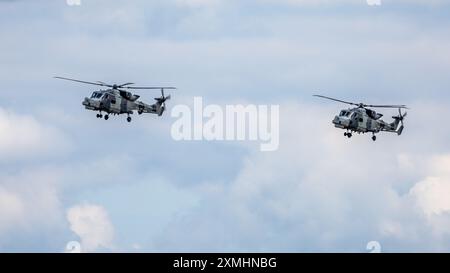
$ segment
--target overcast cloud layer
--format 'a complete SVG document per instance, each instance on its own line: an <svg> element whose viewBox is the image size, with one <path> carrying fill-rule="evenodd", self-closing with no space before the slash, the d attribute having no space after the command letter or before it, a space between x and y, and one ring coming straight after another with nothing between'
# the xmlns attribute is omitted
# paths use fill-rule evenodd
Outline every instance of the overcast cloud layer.
<svg viewBox="0 0 450 273"><path fill-rule="evenodd" d="M105 1L81 0L81 6L68 6L65 1L18 1L0 1L0 79L2 86L0 93L0 251L64 252L69 241L79 241L84 251L247 251L365 252L368 241L379 241L385 252L450 251L450 130L448 126L450 77L450 2L437 0L383 0L381 6L370 6L363 0L321 1L305 0L233 0ZM203 96L204 102L222 105L235 103L280 104L280 149L274 152L259 152L259 143L235 142L179 142L172 140L170 110L162 117L151 115L136 116L129 125L122 116L105 121L96 119L94 112L83 110L81 100L96 88L51 79L55 75L115 83L134 82L143 85L176 85L169 108L176 104L192 105L194 96ZM406 104L410 107L403 136L380 134L376 143L367 136L343 137L343 131L332 128L331 119L344 106L312 97L316 93L370 103ZM140 92L144 100L151 101L155 94ZM397 112L385 110L387 120Z"/></svg>

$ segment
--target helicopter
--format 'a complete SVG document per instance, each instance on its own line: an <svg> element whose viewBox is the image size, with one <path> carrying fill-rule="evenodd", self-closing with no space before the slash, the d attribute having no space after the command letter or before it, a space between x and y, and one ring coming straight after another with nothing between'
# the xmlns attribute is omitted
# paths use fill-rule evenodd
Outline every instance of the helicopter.
<svg viewBox="0 0 450 273"><path fill-rule="evenodd" d="M174 87L146 87L130 86L135 83L126 83L118 85L116 84L109 84L99 81L95 82L91 82L57 76L53 78L64 80L77 82L87 84L107 87L110 89L94 91L89 99L87 96L82 102L86 109L94 111L98 111L97 118L104 118L105 120L109 120L109 115L113 114L114 115L127 114L127 121L131 123L131 119L130 115L135 111L140 115L144 113L152 113L161 116L166 108L165 104L166 100L170 99L170 95L165 97L164 90L167 89L177 89ZM133 89L146 90L157 89L161 90L161 97L153 99L157 102L151 105L138 100L140 96L129 92L123 89ZM104 116L101 112L105 112Z"/></svg>
<svg viewBox="0 0 450 273"><path fill-rule="evenodd" d="M404 115L400 109L408 109L406 105L370 105L362 103L357 103L345 101L320 95L313 95L317 97L340 102L358 107L343 110L333 119L332 123L338 128L347 130L343 135L351 139L353 132L362 133L372 133L372 140L376 142L376 134L382 131L396 133L400 136L402 134L404 127L403 121L407 114L405 111ZM399 115L391 117L395 120L390 123L381 120L382 114L378 113L368 107L373 108L398 108Z"/></svg>

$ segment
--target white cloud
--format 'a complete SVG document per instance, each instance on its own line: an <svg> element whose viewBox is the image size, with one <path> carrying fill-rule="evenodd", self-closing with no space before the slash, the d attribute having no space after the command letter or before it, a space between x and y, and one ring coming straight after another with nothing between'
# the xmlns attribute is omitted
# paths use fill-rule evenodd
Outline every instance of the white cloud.
<svg viewBox="0 0 450 273"><path fill-rule="evenodd" d="M262 2L267 2L284 3L293 5L304 6L327 6L346 5L351 4L358 5L371 4L376 3L377 5L386 4L396 3L407 4L412 5L410 4L427 5L436 5L447 4L448 2L444 0L338 0L340 1L332 0L262 0Z"/></svg>
<svg viewBox="0 0 450 273"><path fill-rule="evenodd" d="M428 215L436 214L437 215L450 212L450 177L441 178L443 177L427 177L426 179L416 184L411 193L415 196L418 200L419 205L424 212Z"/></svg>
<svg viewBox="0 0 450 273"><path fill-rule="evenodd" d="M60 131L50 126L38 122L33 116L27 115L19 115L11 111L0 108L0 160L11 160L36 157L43 158L49 155L59 154L66 150L69 146L68 142Z"/></svg>
<svg viewBox="0 0 450 273"><path fill-rule="evenodd" d="M341 1L343 0L338 1L332 0L280 0L263 0L263 2L286 3L285 4L297 5L302 6L306 5L310 6L315 5L313 6L324 5L332 5L341 4L358 3L362 3L360 2L365 0L347 0Z"/></svg>
<svg viewBox="0 0 450 273"><path fill-rule="evenodd" d="M16 194L7 190L0 185L0 236L5 231L21 223L24 217L24 205L20 197Z"/></svg>
<svg viewBox="0 0 450 273"><path fill-rule="evenodd" d="M156 240L160 249L172 251L351 251L365 251L366 242L379 239L385 251L437 251L450 247L448 243L449 202L444 198L449 196L447 169L449 154L436 159L429 153L411 148L422 133L420 127L415 127L405 120L406 128L402 136L385 133L379 135L377 142L373 142L368 135L356 135L350 141L342 135L343 131L333 128L331 121L333 113L320 106L312 107L307 104L281 104L281 134L280 151L268 154L254 152L244 162L242 169L235 179L212 188L208 182L193 189L203 196L201 204L189 214L181 216L168 225L166 232ZM421 174L442 176L439 182L425 180L426 187L421 186ZM426 211L442 213L440 218L427 219L421 210L417 210L417 204ZM409 170L413 166L418 169L412 177L398 169ZM401 190L410 179L414 190ZM403 154L406 149L412 156Z"/></svg>
<svg viewBox="0 0 450 273"><path fill-rule="evenodd" d="M18 173L0 175L0 248L6 246L14 246L21 250L28 248L31 252L34 247L41 249L47 249L52 247L56 244L60 243L61 235L65 229L65 225L60 196L58 182L60 177L57 171L52 169L40 168L35 169L30 167L22 170ZM26 238L38 234L42 240L48 239L47 244L37 246L38 241L21 241L20 238ZM20 234L19 240L13 235Z"/></svg>
<svg viewBox="0 0 450 273"><path fill-rule="evenodd" d="M430 162L430 174L423 180L418 183L411 189L411 193L417 200L419 206L427 216L438 215L448 213L450 216L450 155L433 158Z"/></svg>
<svg viewBox="0 0 450 273"><path fill-rule="evenodd" d="M224 2L221 0L176 0L176 3L181 6L198 7L216 7Z"/></svg>
<svg viewBox="0 0 450 273"><path fill-rule="evenodd" d="M113 248L114 228L110 220L107 211L102 206L89 204L82 204L71 207L67 211L67 219L70 224L70 229L81 238L82 251L94 251L100 249L109 249Z"/></svg>
<svg viewBox="0 0 450 273"><path fill-rule="evenodd" d="M63 169L64 196L58 194L59 185L48 183L56 174L39 175L26 164L17 166L24 173L3 179L0 184L0 217L1 240L13 229L21 231L26 227L46 226L50 231L56 220L48 221L46 217L61 214L60 200L76 199L79 191L110 187L111 182L131 181L141 177L150 166L160 172L169 169L163 176L178 173L183 183L173 183L203 197L204 203L192 211L186 208L189 217L176 219L169 227L160 249L183 247L187 250L199 249L234 250L364 250L367 241L382 238L393 244L387 249L402 250L413 238L417 238L417 251L449 240L425 237L431 226L440 237L445 233L448 205L440 193L447 191L448 174L428 167L431 154L448 153L448 130L437 117L448 116L446 73L449 67L447 22L426 23L412 13L401 9L371 16L355 14L351 8L307 14L275 8L271 11L251 8L265 2L300 5L343 5L359 2L363 8L366 0L299 0L235 1L223 10L214 10L225 1L177 0L178 5L195 8L191 10L173 8L174 1L136 1L131 4L126 1L96 1L79 9L65 9L63 14L58 6L21 17L22 5L3 20L3 36L12 37L2 43L3 81L8 83L1 96L16 110L0 112L0 160L34 157L39 159L57 149L62 132L47 124L49 120L21 114L23 107L39 105L51 109L59 105L62 114L57 113L62 128L68 128L77 143L78 152L65 162L59 158L51 163ZM383 135L375 144L367 137L355 137L350 141L343 138L342 132L331 127L330 120L338 106L313 108L305 104L291 105L284 112L279 152L263 156L239 150L227 151L223 158L213 153L204 155L203 146L213 150L221 147L202 143L191 153L184 152L185 144L178 145L154 136L167 130L155 125L154 116L140 118L139 122L150 128L145 135L134 129L137 124L101 123L86 112L80 107L78 92L86 87L53 82L50 77L56 70L88 80L168 81L180 87L170 104L188 101L195 94L202 94L214 103L219 98L276 101L282 96L295 102L318 89L356 99L372 98L391 103L390 98L416 100L424 97L443 101L445 111L438 113L435 105L415 105L410 113L403 136ZM88 239L94 236L84 235L92 248L102 247L98 242L108 245L109 239ZM197 185L203 172L210 171L213 182ZM23 40L38 36L41 42L31 46ZM425 0L398 0L404 3L432 3ZM386 0L378 11L385 11L393 1ZM40 229L30 241L42 241ZM114 224L119 225L128 219L124 215ZM78 232L96 234L78 226ZM26 20L32 20L34 27L31 32ZM237 177L223 183L223 176ZM185 161L184 154L190 154L193 160ZM191 231L193 238L186 238L186 230ZM424 131L424 124L434 129ZM435 16L431 10L426 19ZM194 163L204 167L190 168ZM24 92L17 92L19 83Z"/></svg>

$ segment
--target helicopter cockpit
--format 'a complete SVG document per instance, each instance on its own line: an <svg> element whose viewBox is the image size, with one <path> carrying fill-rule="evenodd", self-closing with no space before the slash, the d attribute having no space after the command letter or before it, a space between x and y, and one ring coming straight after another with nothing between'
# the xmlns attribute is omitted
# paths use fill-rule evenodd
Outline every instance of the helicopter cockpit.
<svg viewBox="0 0 450 273"><path fill-rule="evenodd" d="M351 116L352 112L347 110L342 110L339 115L339 117L345 117L349 118Z"/></svg>
<svg viewBox="0 0 450 273"><path fill-rule="evenodd" d="M103 93L96 91L94 91L91 96L91 99L100 99L102 97Z"/></svg>

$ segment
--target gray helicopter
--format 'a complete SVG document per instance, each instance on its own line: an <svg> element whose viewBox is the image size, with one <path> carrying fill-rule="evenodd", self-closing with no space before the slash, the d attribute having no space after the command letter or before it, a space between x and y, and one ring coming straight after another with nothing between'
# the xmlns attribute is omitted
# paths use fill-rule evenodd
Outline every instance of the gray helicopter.
<svg viewBox="0 0 450 273"><path fill-rule="evenodd" d="M373 133L372 140L376 142L376 133L383 131L396 133L401 136L404 126L403 121L407 114L406 111L403 115L400 109L409 109L404 105L369 105L361 103L356 103L344 101L320 95L314 95L314 96L331 100L351 105L358 106L354 108L343 110L333 119L332 123L338 128L345 129L344 136L351 138L353 132L359 133ZM394 121L390 123L380 120L383 115L372 110L367 107L376 108L398 108L399 114L398 116L393 116Z"/></svg>
<svg viewBox="0 0 450 273"><path fill-rule="evenodd" d="M54 77L54 78L88 84L108 87L110 89L94 91L89 99L86 97L82 103L87 110L98 111L97 118L102 118L103 116L102 112L105 112L104 119L108 121L110 113L114 115L127 114L127 121L131 122L130 114L133 114L133 111L137 111L139 115L143 113L152 113L161 116L165 109L165 101L170 99L170 95L166 97L164 94L164 89L177 89L174 87L145 87L129 86L134 83L127 83L119 85L113 84L113 85L98 81L99 82L91 82L61 77ZM140 96L129 92L123 89L134 89L145 90L156 89L161 90L161 97L155 99L156 103L150 105L138 100Z"/></svg>

